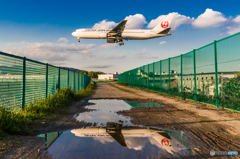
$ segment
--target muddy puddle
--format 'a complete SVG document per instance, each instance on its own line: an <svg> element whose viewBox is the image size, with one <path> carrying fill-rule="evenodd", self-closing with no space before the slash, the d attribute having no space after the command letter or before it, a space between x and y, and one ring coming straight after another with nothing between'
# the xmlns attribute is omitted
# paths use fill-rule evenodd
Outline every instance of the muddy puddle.
<svg viewBox="0 0 240 159"><path fill-rule="evenodd" d="M187 141L191 138L182 131L170 130L151 127L147 127L140 125L134 125L130 122L130 118L122 115L117 114L118 111L123 110L129 110L135 107L163 107L163 105L155 103L138 103L121 100L91 100L89 101L83 101L90 103L85 107L89 111L79 114L75 114L74 117L77 121L82 121L90 123L86 126L79 129L73 129L68 131L47 133L38 135L38 137L42 138L45 142L46 151L51 154L52 158L61 159L69 158L67 159L76 158L93 158L99 159L114 158L119 159L126 158L161 158L182 157L192 155L192 145Z"/></svg>

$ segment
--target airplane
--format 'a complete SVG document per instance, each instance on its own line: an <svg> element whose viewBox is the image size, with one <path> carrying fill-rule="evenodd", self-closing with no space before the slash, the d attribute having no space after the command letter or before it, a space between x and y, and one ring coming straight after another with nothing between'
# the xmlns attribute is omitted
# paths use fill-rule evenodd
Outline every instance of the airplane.
<svg viewBox="0 0 240 159"><path fill-rule="evenodd" d="M162 37L172 35L167 32L169 32L171 28L169 26L173 18L175 13L170 13L164 20L151 30L141 29L125 29L125 26L128 20L124 20L119 23L116 27L111 30L112 29L78 29L72 33L72 36L77 37L79 43L81 38L86 39L107 39L107 43L118 43L119 41L119 46L124 45L123 40L144 40L149 39Z"/></svg>

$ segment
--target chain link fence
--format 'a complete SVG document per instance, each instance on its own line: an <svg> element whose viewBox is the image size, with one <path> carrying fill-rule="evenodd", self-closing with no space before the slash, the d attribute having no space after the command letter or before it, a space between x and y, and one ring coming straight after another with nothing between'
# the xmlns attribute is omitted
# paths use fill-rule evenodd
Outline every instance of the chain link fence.
<svg viewBox="0 0 240 159"><path fill-rule="evenodd" d="M188 99L193 100L196 102L200 102L236 111L240 111L240 76L239 72L240 68L240 33L238 33L214 42L202 47L176 57L173 57L146 65L124 72L118 76L118 82L125 82L130 86L155 91L173 96L181 97L183 99Z"/></svg>
<svg viewBox="0 0 240 159"><path fill-rule="evenodd" d="M65 88L70 88L76 92L85 89L91 81L91 77L83 74L65 69L55 66L25 58L1 52L0 53L0 106L7 108L13 111L17 111L24 108L27 104L33 103L37 100L40 100L49 97L49 96L57 93L61 89Z"/></svg>

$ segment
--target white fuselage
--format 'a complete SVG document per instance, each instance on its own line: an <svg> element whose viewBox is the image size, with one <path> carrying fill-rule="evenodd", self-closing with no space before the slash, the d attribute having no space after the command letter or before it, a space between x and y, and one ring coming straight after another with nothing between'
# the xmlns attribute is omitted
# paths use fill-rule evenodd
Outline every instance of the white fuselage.
<svg viewBox="0 0 240 159"><path fill-rule="evenodd" d="M163 147L170 153L172 153L173 149L170 140L166 138L160 134L158 133L162 133L165 131L152 129L140 128L134 128L128 127L130 128L123 128L121 131L121 132L125 139L125 137L151 137L157 141L159 146L161 145ZM85 129L75 129L71 130L71 133L75 134L75 136L84 137L110 137L109 133L107 132L106 128L87 128ZM165 145L163 141L167 142L169 144Z"/></svg>
<svg viewBox="0 0 240 159"><path fill-rule="evenodd" d="M156 38L170 35L168 34L159 34L154 30L133 29L125 29L122 34L122 37L119 37L119 39L128 40L142 40ZM91 39L116 39L116 37L108 36L108 32L112 31L108 29L77 29L76 31L72 33L73 36L78 38Z"/></svg>

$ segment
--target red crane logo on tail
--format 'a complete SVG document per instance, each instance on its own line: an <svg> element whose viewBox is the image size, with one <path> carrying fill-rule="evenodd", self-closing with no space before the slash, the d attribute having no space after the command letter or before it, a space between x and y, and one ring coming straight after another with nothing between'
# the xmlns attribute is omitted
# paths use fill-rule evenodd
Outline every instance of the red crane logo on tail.
<svg viewBox="0 0 240 159"><path fill-rule="evenodd" d="M164 146L169 146L169 144L170 144L168 139L167 138L163 138L161 141L161 144Z"/></svg>
<svg viewBox="0 0 240 159"><path fill-rule="evenodd" d="M162 21L161 23L161 27L165 29L166 28L168 28L169 24L169 22L167 21Z"/></svg>

